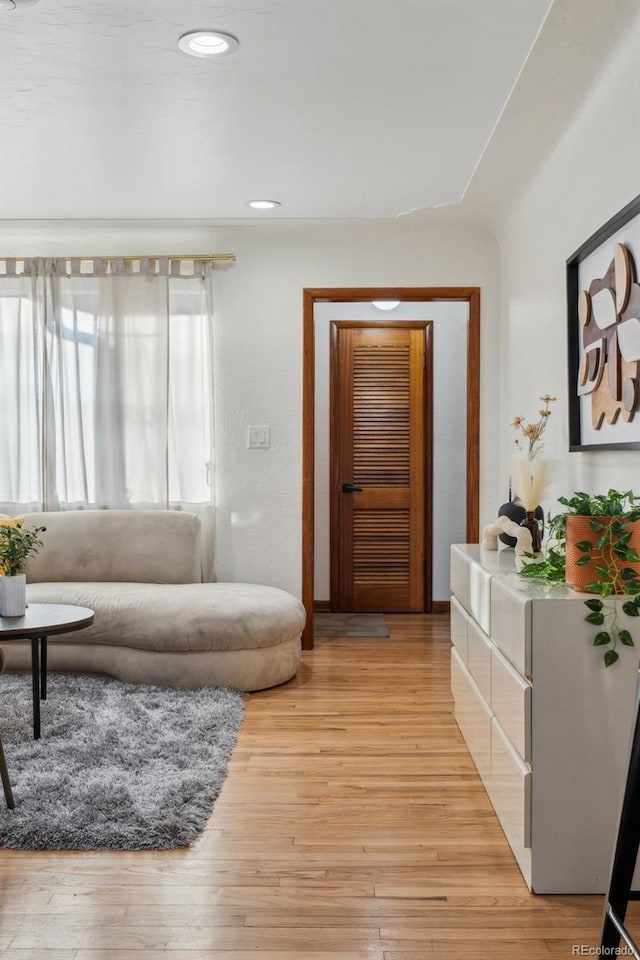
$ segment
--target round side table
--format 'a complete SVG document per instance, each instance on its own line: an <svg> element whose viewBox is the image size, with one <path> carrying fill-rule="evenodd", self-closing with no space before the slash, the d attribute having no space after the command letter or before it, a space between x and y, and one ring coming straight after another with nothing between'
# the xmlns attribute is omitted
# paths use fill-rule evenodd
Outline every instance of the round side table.
<svg viewBox="0 0 640 960"><path fill-rule="evenodd" d="M40 738L40 700L47 700L47 636L75 631L91 625L94 620L94 611L88 608L79 606L45 603L31 603L27 607L23 617L0 617L0 643L22 640L31 640L31 653L34 739Z"/></svg>

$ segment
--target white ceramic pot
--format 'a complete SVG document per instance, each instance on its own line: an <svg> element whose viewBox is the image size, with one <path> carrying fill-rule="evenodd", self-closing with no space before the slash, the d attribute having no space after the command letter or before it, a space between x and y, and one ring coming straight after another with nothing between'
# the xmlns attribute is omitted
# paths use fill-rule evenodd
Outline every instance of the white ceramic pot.
<svg viewBox="0 0 640 960"><path fill-rule="evenodd" d="M0 577L0 616L5 617L19 617L24 616L26 608L26 574L19 574L12 576L4 575Z"/></svg>

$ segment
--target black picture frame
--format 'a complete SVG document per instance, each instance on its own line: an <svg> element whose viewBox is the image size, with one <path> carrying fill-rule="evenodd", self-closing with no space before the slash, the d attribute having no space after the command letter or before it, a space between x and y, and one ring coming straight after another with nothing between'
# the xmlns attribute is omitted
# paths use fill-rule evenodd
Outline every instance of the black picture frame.
<svg viewBox="0 0 640 960"><path fill-rule="evenodd" d="M580 361L580 325L578 308L580 288L580 264L622 228L640 216L640 194L619 211L582 244L566 262L567 310L569 448L569 452L578 452L608 450L640 450L640 441L635 440L618 442L584 443L582 438L580 397L575 390L578 380ZM635 415L640 419L640 410Z"/></svg>

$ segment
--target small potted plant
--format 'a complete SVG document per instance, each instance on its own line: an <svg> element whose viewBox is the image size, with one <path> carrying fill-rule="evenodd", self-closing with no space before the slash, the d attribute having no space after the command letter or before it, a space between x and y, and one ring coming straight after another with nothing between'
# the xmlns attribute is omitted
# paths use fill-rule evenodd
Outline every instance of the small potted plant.
<svg viewBox="0 0 640 960"><path fill-rule="evenodd" d="M635 646L629 629L620 626L618 605L606 602L607 598L617 595L627 596L621 606L623 613L632 618L640 617L640 498L631 491L622 492L610 489L607 494L592 495L578 491L570 498L560 497L559 501L566 511L550 520L550 538L545 557L540 561L533 560L520 571L523 576L555 582L564 581L576 590L597 595L585 601L588 612L584 619L600 628L594 638L594 645L605 647L604 662L607 667L618 661L617 645Z"/></svg>
<svg viewBox="0 0 640 960"><path fill-rule="evenodd" d="M0 617L19 617L24 615L26 607L26 576L23 571L28 557L37 552L42 545L39 534L45 531L45 527L36 527L30 530L23 526L24 521L20 518L2 518L0 522Z"/></svg>
<svg viewBox="0 0 640 960"><path fill-rule="evenodd" d="M566 582L576 590L602 593L604 596L628 592L626 586L640 580L640 497L635 497L632 491L621 492L610 489L607 494L593 496L579 492L569 499L560 497L558 501L566 507Z"/></svg>

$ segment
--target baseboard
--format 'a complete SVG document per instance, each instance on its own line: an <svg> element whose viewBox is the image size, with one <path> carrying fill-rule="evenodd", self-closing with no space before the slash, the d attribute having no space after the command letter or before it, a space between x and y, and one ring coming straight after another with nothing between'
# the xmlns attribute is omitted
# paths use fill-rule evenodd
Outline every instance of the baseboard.
<svg viewBox="0 0 640 960"><path fill-rule="evenodd" d="M313 600L313 608L314 612L326 612L330 611L330 600L323 601Z"/></svg>
<svg viewBox="0 0 640 960"><path fill-rule="evenodd" d="M450 614L450 601L432 601L432 613L437 614Z"/></svg>

